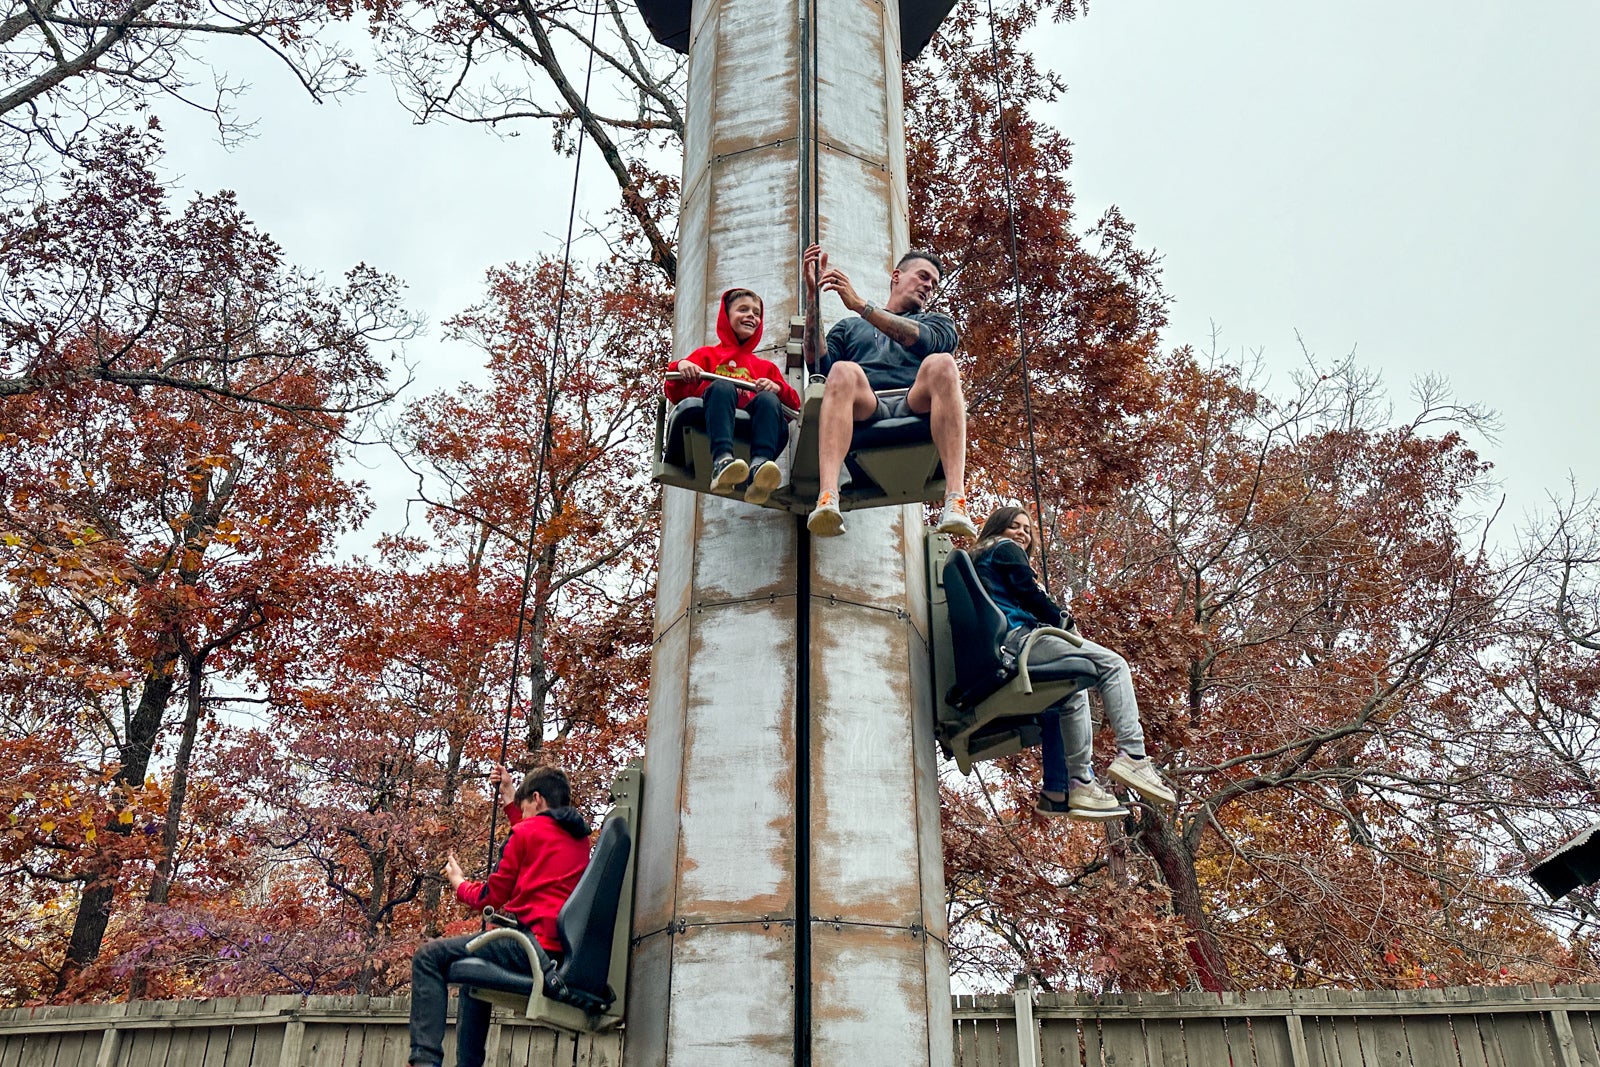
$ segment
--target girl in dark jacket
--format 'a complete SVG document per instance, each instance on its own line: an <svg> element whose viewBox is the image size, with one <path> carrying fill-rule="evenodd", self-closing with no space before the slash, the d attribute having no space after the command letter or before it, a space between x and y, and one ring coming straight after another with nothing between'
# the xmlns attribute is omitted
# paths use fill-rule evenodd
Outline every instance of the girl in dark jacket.
<svg viewBox="0 0 1600 1067"><path fill-rule="evenodd" d="M1039 715L1042 731L1043 788L1035 809L1044 814L1108 820L1128 813L1094 778L1092 766L1092 725L1086 690L1082 690ZM1034 542L1031 521L1025 509L1009 506L997 509L986 521L971 554L978 577L1013 628L1046 626L1073 629L1073 618L1039 586L1028 557ZM1122 655L1088 640L1076 648L1058 636L1044 635L1033 646L1043 655L1073 654L1087 659L1096 667L1105 719L1114 733L1119 752L1107 769L1108 776L1154 803L1173 804L1177 797L1145 754L1142 729L1128 665Z"/></svg>

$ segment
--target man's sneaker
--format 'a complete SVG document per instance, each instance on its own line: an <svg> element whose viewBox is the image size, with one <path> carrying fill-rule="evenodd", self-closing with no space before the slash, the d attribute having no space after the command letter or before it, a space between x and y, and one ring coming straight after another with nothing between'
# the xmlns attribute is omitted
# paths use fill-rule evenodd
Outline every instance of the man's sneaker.
<svg viewBox="0 0 1600 1067"><path fill-rule="evenodd" d="M1108 767L1107 773L1109 777L1141 795L1147 801L1158 804L1171 805L1176 803L1176 794L1164 780L1149 758L1136 759L1125 753L1119 753Z"/></svg>
<svg viewBox="0 0 1600 1067"><path fill-rule="evenodd" d="M935 530L939 533L975 538L979 531L967 516L965 496L947 497Z"/></svg>
<svg viewBox="0 0 1600 1067"><path fill-rule="evenodd" d="M1073 818L1089 820L1104 820L1120 818L1129 814L1128 810L1108 791L1096 781L1085 783L1073 781L1068 788L1068 815Z"/></svg>
<svg viewBox="0 0 1600 1067"><path fill-rule="evenodd" d="M834 493L824 492L819 496L816 506L807 518L807 529L813 536L824 537L838 536L844 532L844 525L842 515L837 505L837 498Z"/></svg>
<svg viewBox="0 0 1600 1067"><path fill-rule="evenodd" d="M731 455L724 455L714 460L712 470L711 491L715 493L731 493L749 474L749 466L747 462Z"/></svg>
<svg viewBox="0 0 1600 1067"><path fill-rule="evenodd" d="M768 459L757 466L744 495L744 501L753 504L764 504L781 481L782 476L779 465Z"/></svg>

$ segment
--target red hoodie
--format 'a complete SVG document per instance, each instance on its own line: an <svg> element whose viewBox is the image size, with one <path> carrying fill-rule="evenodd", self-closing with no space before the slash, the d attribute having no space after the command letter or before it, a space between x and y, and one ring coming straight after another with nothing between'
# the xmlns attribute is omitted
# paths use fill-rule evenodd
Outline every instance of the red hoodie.
<svg viewBox="0 0 1600 1067"><path fill-rule="evenodd" d="M555 808L526 819L517 804L508 804L505 809L513 825L499 864L486 882L464 881L455 890L460 902L478 911L487 904L509 912L531 930L538 943L548 951L562 952L556 928L556 917L577 884L588 863L590 853L589 828L575 807Z"/></svg>
<svg viewBox="0 0 1600 1067"><path fill-rule="evenodd" d="M772 362L753 353L761 338L764 324L759 322L750 338L742 343L738 342L728 317L727 302L728 291L724 292L720 301L716 329L720 344L698 348L687 358L705 370L725 376L753 380L764 378L776 382L780 387L779 398L786 407L798 409L801 402L798 392L784 379L782 371ZM667 380L664 393L673 404L688 398L702 395L711 383L707 381ZM742 389L736 392L736 405L741 408L747 406L756 394ZM676 370L676 360L667 370Z"/></svg>

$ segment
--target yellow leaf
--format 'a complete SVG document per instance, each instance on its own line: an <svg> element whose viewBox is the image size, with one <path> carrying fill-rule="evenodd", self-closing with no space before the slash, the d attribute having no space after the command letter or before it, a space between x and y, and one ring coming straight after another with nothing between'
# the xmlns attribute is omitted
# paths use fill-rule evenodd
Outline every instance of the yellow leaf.
<svg viewBox="0 0 1600 1067"><path fill-rule="evenodd" d="M4 536L4 542L7 546L14 547L21 543L21 538L15 534L9 533Z"/></svg>
<svg viewBox="0 0 1600 1067"><path fill-rule="evenodd" d="M46 833L53 832L56 827L56 823L52 820L45 820L40 825L41 830Z"/></svg>
<svg viewBox="0 0 1600 1067"><path fill-rule="evenodd" d="M85 840L91 843L96 840L97 833L95 829L91 827L85 831Z"/></svg>
<svg viewBox="0 0 1600 1067"><path fill-rule="evenodd" d="M118 818L119 823L123 825L130 825L133 821L133 816L131 811L123 810L125 811L120 812Z"/></svg>

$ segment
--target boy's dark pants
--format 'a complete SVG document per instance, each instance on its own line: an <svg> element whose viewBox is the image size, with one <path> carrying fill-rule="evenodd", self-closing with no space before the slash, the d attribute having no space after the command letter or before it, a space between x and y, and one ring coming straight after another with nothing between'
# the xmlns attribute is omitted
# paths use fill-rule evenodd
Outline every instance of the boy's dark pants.
<svg viewBox="0 0 1600 1067"><path fill-rule="evenodd" d="M754 394L746 409L750 414L752 426L752 468L762 461L775 459L786 445L780 402L776 393L761 392ZM733 452L735 410L738 391L731 383L718 381L711 384L702 395L708 434L711 440L713 458Z"/></svg>
<svg viewBox="0 0 1600 1067"><path fill-rule="evenodd" d="M471 955L520 973L528 973L528 957L523 948L512 939L496 940L471 953L465 947L477 934L434 939L416 950L412 963L413 971L410 1012L410 1064L439 1065L443 1062L443 1042L449 993L446 979L451 963ZM468 996L464 988L459 992L456 1034L458 1067L483 1067L492 1005Z"/></svg>

